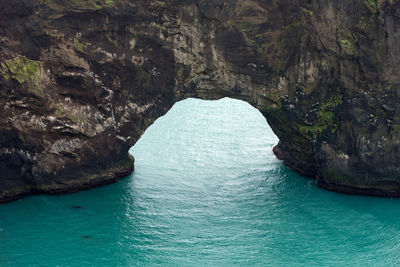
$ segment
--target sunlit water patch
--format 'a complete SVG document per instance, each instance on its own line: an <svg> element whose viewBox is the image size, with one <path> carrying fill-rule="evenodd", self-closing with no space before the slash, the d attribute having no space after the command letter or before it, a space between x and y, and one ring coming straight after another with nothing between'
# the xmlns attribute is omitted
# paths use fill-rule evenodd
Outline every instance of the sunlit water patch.
<svg viewBox="0 0 400 267"><path fill-rule="evenodd" d="M287 169L272 153L272 148L278 140L261 114L246 103L226 98L218 101L204 101L192 99L177 103L166 115L157 120L131 150L136 159L136 168L134 174L115 184L71 195L29 197L0 207L0 266L153 266L297 266L392 266L400 264L400 200L342 195L318 189L312 180L300 176Z"/></svg>

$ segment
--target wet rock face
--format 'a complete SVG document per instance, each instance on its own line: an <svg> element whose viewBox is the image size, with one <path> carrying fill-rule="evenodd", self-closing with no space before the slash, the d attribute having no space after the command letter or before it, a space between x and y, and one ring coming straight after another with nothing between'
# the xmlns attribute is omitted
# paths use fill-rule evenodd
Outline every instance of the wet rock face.
<svg viewBox="0 0 400 267"><path fill-rule="evenodd" d="M400 105L398 89L400 78L400 30L400 4L394 0L343 1L323 0L292 1L288 0L191 0L186 1L134 0L65 1L61 0L0 0L0 201L8 201L29 193L62 193L75 191L115 181L133 171L133 159L128 156L128 150L154 120L166 113L175 102L190 97L217 99L226 96L245 100L261 111L281 141L274 151L288 165L299 173L316 178L320 186L341 192L400 197Z"/></svg>

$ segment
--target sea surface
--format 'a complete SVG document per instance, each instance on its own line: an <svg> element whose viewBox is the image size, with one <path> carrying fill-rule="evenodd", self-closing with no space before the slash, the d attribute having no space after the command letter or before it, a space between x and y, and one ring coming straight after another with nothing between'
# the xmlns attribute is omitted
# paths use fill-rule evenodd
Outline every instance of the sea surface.
<svg viewBox="0 0 400 267"><path fill-rule="evenodd" d="M206 101L190 99L177 103L169 112L154 123L130 151L136 157L136 168L135 173L114 184L74 194L59 196L32 196L4 205L0 205L0 266L400 266L400 199L391 199L345 195L326 191L317 187L314 181L300 176L286 168L272 153L272 147L279 141L261 114L245 102L225 98L218 101Z"/></svg>

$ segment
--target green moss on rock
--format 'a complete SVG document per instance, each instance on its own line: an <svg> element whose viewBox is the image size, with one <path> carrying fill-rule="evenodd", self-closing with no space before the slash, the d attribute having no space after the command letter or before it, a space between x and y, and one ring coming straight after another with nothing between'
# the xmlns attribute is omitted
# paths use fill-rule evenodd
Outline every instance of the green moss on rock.
<svg viewBox="0 0 400 267"><path fill-rule="evenodd" d="M29 59L24 56L18 56L14 58L1 63L1 68L0 72L3 77L7 80L11 78L15 80L20 84L27 83L32 83L35 87L39 87L39 83L42 77L43 71L43 66L42 62Z"/></svg>
<svg viewBox="0 0 400 267"><path fill-rule="evenodd" d="M346 49L350 50L354 50L354 46L351 41L350 41L346 39L342 39L341 41L340 39L340 42L343 48L344 47Z"/></svg>
<svg viewBox="0 0 400 267"><path fill-rule="evenodd" d="M334 120L334 114L333 110L339 105L343 102L341 94L338 98L332 98L328 101L320 106L318 113L318 118L312 125L300 126L299 128L301 133L315 140L331 126L332 132L336 131L338 127Z"/></svg>
<svg viewBox="0 0 400 267"><path fill-rule="evenodd" d="M87 51L91 44L89 43L84 43L80 42L80 40L75 38L74 40L74 44L73 45L75 50L85 54L87 53Z"/></svg>

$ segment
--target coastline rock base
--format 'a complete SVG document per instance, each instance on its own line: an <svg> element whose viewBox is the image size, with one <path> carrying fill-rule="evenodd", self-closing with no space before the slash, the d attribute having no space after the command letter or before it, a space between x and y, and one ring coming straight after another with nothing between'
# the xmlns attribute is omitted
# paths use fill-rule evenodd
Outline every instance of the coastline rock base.
<svg viewBox="0 0 400 267"><path fill-rule="evenodd" d="M64 194L74 193L85 190L91 189L95 187L106 185L116 182L125 177L131 174L134 170L134 157L128 154L127 158L118 165L110 168L108 172L95 174L82 179L72 180L65 183L54 183L46 186L40 185L40 188L27 186L22 188L17 188L12 191L7 191L0 195L0 204L10 202L21 198L28 195L45 194L57 195Z"/></svg>
<svg viewBox="0 0 400 267"><path fill-rule="evenodd" d="M280 144L278 144L272 148L275 155L278 159L282 160L285 165L286 166L295 172L303 176L311 178L316 179L318 186L324 189L335 192L340 193L352 195L360 195L381 197L400 198L400 192L396 191L386 190L374 188L359 188L348 186L336 184L327 183L317 175L311 170L306 168L302 168L305 166L300 165L291 157L289 152L282 148Z"/></svg>

